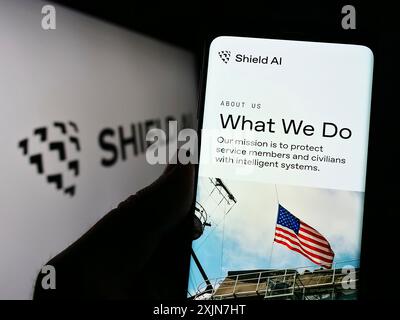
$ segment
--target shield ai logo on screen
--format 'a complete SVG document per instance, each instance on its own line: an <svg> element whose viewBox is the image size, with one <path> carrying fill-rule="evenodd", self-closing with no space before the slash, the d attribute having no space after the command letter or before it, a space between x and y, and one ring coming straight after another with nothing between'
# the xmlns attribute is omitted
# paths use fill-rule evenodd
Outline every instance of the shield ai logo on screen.
<svg viewBox="0 0 400 320"><path fill-rule="evenodd" d="M45 180L48 184L53 185L55 189L71 197L75 196L76 188L76 180L80 173L80 164L78 156L81 150L78 134L79 130L77 125L71 121L66 122L55 122L50 125L36 128L32 131L32 136L23 139L19 141L18 146L22 153L28 160L30 165L35 169L37 174L44 176Z"/></svg>
<svg viewBox="0 0 400 320"><path fill-rule="evenodd" d="M226 50L224 51L219 51L218 53L222 61L226 64L228 63L231 55L231 51L226 51Z"/></svg>

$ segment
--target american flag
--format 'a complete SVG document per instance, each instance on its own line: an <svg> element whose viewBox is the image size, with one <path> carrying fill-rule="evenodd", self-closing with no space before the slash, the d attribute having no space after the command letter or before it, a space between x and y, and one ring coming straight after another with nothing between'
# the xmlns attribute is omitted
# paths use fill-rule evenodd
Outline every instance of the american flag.
<svg viewBox="0 0 400 320"><path fill-rule="evenodd" d="M329 242L317 231L299 219L279 204L277 224L276 225L274 241L285 246L291 250L298 252L316 264L324 267L328 269L332 267L332 263L334 258L334 253L331 248Z"/></svg>

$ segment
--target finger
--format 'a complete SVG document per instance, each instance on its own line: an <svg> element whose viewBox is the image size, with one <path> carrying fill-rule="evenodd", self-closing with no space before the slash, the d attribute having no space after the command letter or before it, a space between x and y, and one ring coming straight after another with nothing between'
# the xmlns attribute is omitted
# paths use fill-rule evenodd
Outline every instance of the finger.
<svg viewBox="0 0 400 320"><path fill-rule="evenodd" d="M145 224L150 223L150 227L154 229L160 228L164 230L173 226L184 218L189 213L193 203L194 193L194 178L195 170L194 165L190 164L186 165L178 164L174 164L168 166L162 175L154 183L141 190L135 195L129 198L118 206L119 210L132 218L137 222Z"/></svg>

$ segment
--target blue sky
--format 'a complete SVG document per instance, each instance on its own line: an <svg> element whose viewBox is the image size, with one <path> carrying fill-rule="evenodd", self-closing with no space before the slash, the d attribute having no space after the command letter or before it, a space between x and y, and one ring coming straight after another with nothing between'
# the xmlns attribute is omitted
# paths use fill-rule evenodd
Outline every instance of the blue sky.
<svg viewBox="0 0 400 320"><path fill-rule="evenodd" d="M212 227L206 227L205 233L197 240L193 242L193 248L207 274L210 279L226 276L226 271L275 268L289 268L306 267L310 269L319 267L301 255L273 242L278 206L278 198L280 203L293 214L316 229L328 239L335 254L335 262L339 262L341 266L349 264L354 265L358 261L349 261L359 258L364 194L359 192L277 185L278 197L275 191L275 185L231 180L223 180L237 199L237 203L226 216L224 212L230 207L222 202L218 207L219 195L215 191L210 198L211 185L208 178L199 177L199 185L197 198L207 210ZM192 292L203 280L195 264L191 262L191 272L188 291Z"/></svg>

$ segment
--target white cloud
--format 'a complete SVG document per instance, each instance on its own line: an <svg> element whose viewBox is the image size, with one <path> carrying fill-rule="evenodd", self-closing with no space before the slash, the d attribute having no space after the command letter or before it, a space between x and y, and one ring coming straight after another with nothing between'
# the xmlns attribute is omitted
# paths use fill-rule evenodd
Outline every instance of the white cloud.
<svg viewBox="0 0 400 320"><path fill-rule="evenodd" d="M206 178L199 178L200 186L198 194L198 198L205 206L210 216L215 233L224 234L224 270L263 268L270 268L269 262L277 215L277 196L275 190L275 185L231 180L223 180L237 200L237 203L225 217L225 224L223 223L224 211L224 200L218 207L216 202L220 199L215 189L210 198L211 185ZM335 261L350 257L358 258L360 250L361 230L364 194L357 192L278 185L277 190L280 203L293 214L316 229L328 239L335 253ZM294 252L278 244L274 244L272 260L272 267L294 267L312 265L311 261ZM216 250L205 243L202 246L202 250ZM211 199L214 194L216 198Z"/></svg>

